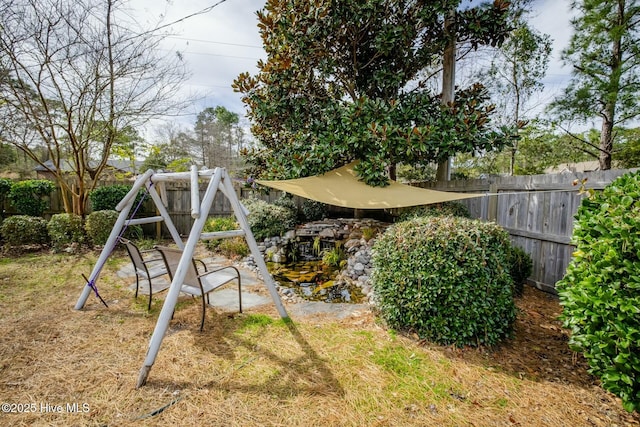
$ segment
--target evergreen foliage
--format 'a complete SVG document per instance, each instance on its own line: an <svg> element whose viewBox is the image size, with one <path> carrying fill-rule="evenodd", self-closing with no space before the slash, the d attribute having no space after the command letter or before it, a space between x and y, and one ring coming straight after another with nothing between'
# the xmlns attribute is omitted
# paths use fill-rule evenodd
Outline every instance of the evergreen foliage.
<svg viewBox="0 0 640 427"><path fill-rule="evenodd" d="M252 132L261 145L247 152L252 176L279 179L316 175L358 159L357 173L368 185L383 186L388 184L387 169L400 162L411 164L426 161L440 161L460 152L498 148L510 141L511 129L495 129L490 124L493 107L489 102L487 90L479 82L460 89L455 93L455 104L442 105L439 93L432 92L433 80L450 37L444 22L455 11L454 25L457 41L473 49L483 45L499 46L512 30L506 18L510 2L499 0L466 8L459 7L462 0L391 2L387 0L294 2L290 0L268 0L264 8L258 12L259 28L268 58L258 64L259 71L255 76L244 72L234 81L234 88L242 94L252 125Z"/></svg>
<svg viewBox="0 0 640 427"><path fill-rule="evenodd" d="M564 325L572 330L569 344L574 351L582 352L589 363L591 373L599 378L603 387L621 398L624 406L629 411L640 409L640 173L636 172L619 177L602 191L584 199L577 212L572 241L576 248L564 278L556 284L563 310Z"/></svg>
<svg viewBox="0 0 640 427"><path fill-rule="evenodd" d="M8 199L18 212L20 214L32 216L41 216L49 204L43 198L50 195L56 187L51 181L45 180L26 180L12 183L11 188L8 194Z"/></svg>
<svg viewBox="0 0 640 427"><path fill-rule="evenodd" d="M47 224L47 229L53 249L56 250L60 250L69 245L75 243L83 243L85 240L85 235L84 224L81 216L73 214L63 213L53 215Z"/></svg>
<svg viewBox="0 0 640 427"><path fill-rule="evenodd" d="M510 245L507 233L495 224L447 216L443 217L419 217L390 226L383 235L379 236L374 246L372 283L382 318L393 328L415 332L422 338L445 345L494 345L510 335L516 315L508 257Z"/></svg>
<svg viewBox="0 0 640 427"><path fill-rule="evenodd" d="M96 188L89 193L89 198L92 211L109 210L114 210L119 202L124 198L131 188L131 185L112 185L108 186L104 186ZM134 208L144 196L144 191L139 191L134 202Z"/></svg>
<svg viewBox="0 0 640 427"><path fill-rule="evenodd" d="M418 206L403 209L399 216L398 221L403 221L422 216L452 216L456 217L469 218L471 217L468 209L465 205L459 202L445 202L433 204Z"/></svg>
<svg viewBox="0 0 640 427"><path fill-rule="evenodd" d="M34 244L41 245L48 243L47 221L42 218L34 216L24 215L15 215L5 219L0 227L0 233L5 244L10 247L17 247Z"/></svg>
<svg viewBox="0 0 640 427"><path fill-rule="evenodd" d="M242 201L249 211L248 220L251 229L256 240L262 240L268 237L280 236L294 228L297 222L296 213L290 209L272 204L266 202L258 199L247 199Z"/></svg>

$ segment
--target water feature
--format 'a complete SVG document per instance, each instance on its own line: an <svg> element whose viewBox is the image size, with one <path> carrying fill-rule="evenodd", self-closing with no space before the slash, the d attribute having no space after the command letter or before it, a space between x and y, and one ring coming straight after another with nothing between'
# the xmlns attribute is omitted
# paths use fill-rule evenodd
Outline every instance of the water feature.
<svg viewBox="0 0 640 427"><path fill-rule="evenodd" d="M335 280L341 268L328 266L320 260L308 260L299 262L283 263L267 263L267 267L274 278L283 286L294 290L297 295L304 299L312 301L320 301L330 303L359 303L365 301L365 296L361 293L359 288Z"/></svg>
<svg viewBox="0 0 640 427"><path fill-rule="evenodd" d="M369 277L372 271L371 250L376 234L385 229L389 224L370 219L351 219L339 218L312 222L300 225L281 236L267 238L258 243L258 247L267 262L268 269L280 286L280 292L286 298L339 303L356 303L367 302L373 294ZM254 261L248 256L247 265L253 268L257 268Z"/></svg>

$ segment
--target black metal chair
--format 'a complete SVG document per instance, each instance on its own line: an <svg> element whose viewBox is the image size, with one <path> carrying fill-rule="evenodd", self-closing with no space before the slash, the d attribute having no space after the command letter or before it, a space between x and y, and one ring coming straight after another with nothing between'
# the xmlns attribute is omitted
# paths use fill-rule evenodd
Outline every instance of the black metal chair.
<svg viewBox="0 0 640 427"><path fill-rule="evenodd" d="M148 311L151 309L152 298L154 290L154 286L152 280L169 274L161 254L155 250L149 250L141 251L134 243L127 239L119 237L119 241L125 246L134 268L136 276L136 285L135 298L137 299L140 286L140 278L148 281L149 291ZM161 292L169 288L171 282L159 284L156 280L155 288L155 292ZM155 253L155 256L148 256Z"/></svg>
<svg viewBox="0 0 640 427"><path fill-rule="evenodd" d="M203 329L206 310L206 306L209 302L209 294L215 290L237 279L238 285L239 311L242 314L241 278L239 270L233 266L228 266L217 268L213 270L207 270L206 266L203 261L192 258L189 264L185 278L181 286L181 292L196 297L201 297L202 301L202 318L200 328L201 332ZM181 250L177 249L159 246L154 247L162 256L172 281L183 253ZM199 271L196 262L199 262L203 271Z"/></svg>

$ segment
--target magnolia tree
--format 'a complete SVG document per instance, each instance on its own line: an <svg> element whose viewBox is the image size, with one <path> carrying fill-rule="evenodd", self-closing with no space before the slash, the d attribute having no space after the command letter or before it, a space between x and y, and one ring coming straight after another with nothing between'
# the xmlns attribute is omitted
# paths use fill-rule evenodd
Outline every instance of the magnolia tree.
<svg viewBox="0 0 640 427"><path fill-rule="evenodd" d="M385 185L397 162L409 164L444 160L456 153L499 148L508 140L508 132L490 127L491 105L484 87L478 83L456 90L454 103L441 104L439 91L432 88L436 77L440 72L443 53L450 33L455 33L457 42L473 48L483 45L500 45L507 36L510 28L506 20L509 3L501 0L467 9L459 9L461 0L449 0L440 2L373 0L355 2L343 0L306 2L287 0L268 0L264 8L258 12L258 26L268 58L258 63L259 71L256 75L240 74L233 87L242 94L252 125L252 133L260 143L260 148L245 152L255 174L272 178L290 178L321 173L355 159L361 160L356 172L370 185ZM444 19L457 9L452 31L444 32Z"/></svg>

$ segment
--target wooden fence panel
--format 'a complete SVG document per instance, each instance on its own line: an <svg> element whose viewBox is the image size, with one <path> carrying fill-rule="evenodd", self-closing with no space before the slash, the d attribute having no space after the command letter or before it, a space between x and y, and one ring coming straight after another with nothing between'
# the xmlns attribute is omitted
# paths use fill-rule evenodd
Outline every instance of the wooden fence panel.
<svg viewBox="0 0 640 427"><path fill-rule="evenodd" d="M586 178L585 188L601 189L629 170L596 171L598 172L492 178L481 180L453 181L441 183L421 183L416 185L421 187L447 191L480 193L479 197L460 201L468 207L472 217L496 222L510 233L513 243L522 248L533 258L533 272L529 279L530 283L546 291L554 291L556 282L563 277L574 248L569 244L573 229L573 219L584 195L579 194L579 187L573 184L576 179L579 183ZM186 236L192 227L190 191L188 183L167 183L168 210L179 233ZM237 186L236 191L240 198L257 197L269 202L275 201L282 193L276 190L266 194L252 189ZM228 199L221 194L217 194L209 216L225 216L233 214ZM57 190L51 195L51 208L46 212L47 216L64 210ZM151 216L156 214L152 202L146 202L140 216ZM352 214L353 210L337 209L332 213L346 216ZM200 190L201 199L206 188L206 183L202 183ZM300 205L303 199L295 198L296 204ZM5 213L12 214L6 203Z"/></svg>
<svg viewBox="0 0 640 427"><path fill-rule="evenodd" d="M581 182L586 179L585 189L601 190L616 178L632 170L595 171L597 172L491 178L484 180L454 181L443 183L420 183L420 187L445 191L491 193L477 198L461 200L469 209L471 217L486 220L493 220L509 232L514 245L521 247L531 256L533 263L533 271L528 281L540 289L551 292L555 292L555 283L563 277L574 249L570 242L573 231L574 217L584 195L579 194L580 185L574 185L574 181Z"/></svg>

